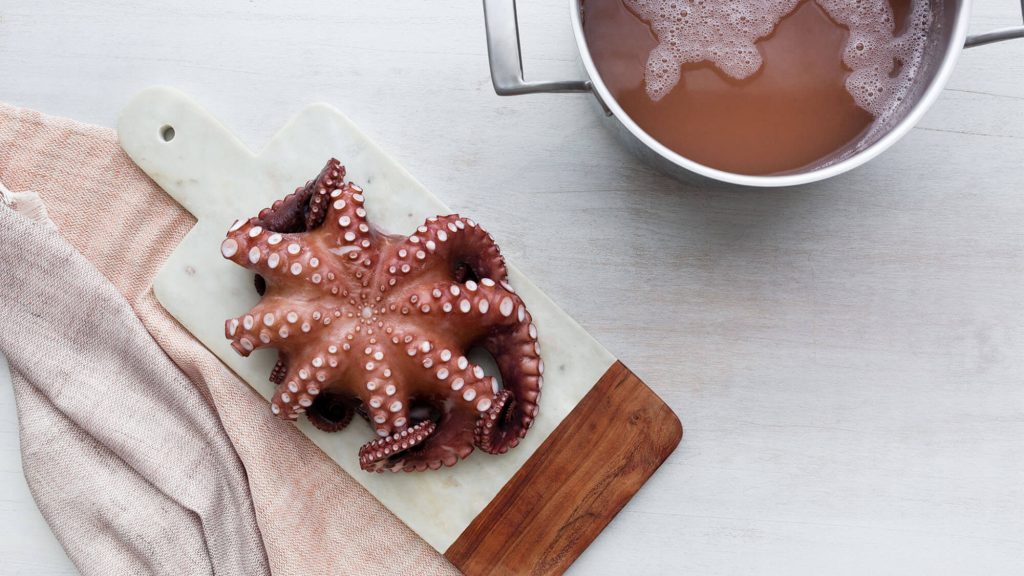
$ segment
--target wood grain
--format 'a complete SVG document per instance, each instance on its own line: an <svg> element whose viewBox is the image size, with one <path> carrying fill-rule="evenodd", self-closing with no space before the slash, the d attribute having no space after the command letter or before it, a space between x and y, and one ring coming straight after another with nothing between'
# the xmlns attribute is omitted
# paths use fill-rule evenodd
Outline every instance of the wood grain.
<svg viewBox="0 0 1024 576"><path fill-rule="evenodd" d="M466 575L540 575L561 574L594 539L678 445L683 431L680 421L667 405L620 362L616 362L570 414L446 552L445 556Z"/></svg>

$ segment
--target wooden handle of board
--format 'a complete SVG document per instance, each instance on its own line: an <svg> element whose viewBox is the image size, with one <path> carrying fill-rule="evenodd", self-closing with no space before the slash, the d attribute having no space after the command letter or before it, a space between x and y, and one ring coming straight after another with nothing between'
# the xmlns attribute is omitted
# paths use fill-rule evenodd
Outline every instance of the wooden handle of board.
<svg viewBox="0 0 1024 576"><path fill-rule="evenodd" d="M561 574L594 539L678 445L683 433L681 422L667 405L621 362L616 362L447 551L444 556L467 575L538 575Z"/></svg>

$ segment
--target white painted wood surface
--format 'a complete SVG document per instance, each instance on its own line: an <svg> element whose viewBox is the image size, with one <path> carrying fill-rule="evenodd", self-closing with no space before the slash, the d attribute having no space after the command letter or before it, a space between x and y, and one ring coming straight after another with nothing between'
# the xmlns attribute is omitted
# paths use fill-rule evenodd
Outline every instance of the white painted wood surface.
<svg viewBox="0 0 1024 576"><path fill-rule="evenodd" d="M795 190L767 191L684 187L626 156L600 125L585 94L497 98L489 86L480 7L476 1L183 1L172 3L4 0L0 5L0 100L112 127L124 102L148 84L163 83L184 88L255 147L307 103L324 100L340 108L448 205L485 223L527 275L674 406L688 430L680 448L573 567L574 574L886 574L1020 574L1024 561L1024 42L982 47L964 54L947 90L917 130L875 162L835 180ZM11 394L4 386L0 406L0 574L65 574L20 476ZM527 76L560 77L577 73L564 1L520 0ZM974 9L974 31L1011 24L1019 15L1015 0L981 0Z"/></svg>

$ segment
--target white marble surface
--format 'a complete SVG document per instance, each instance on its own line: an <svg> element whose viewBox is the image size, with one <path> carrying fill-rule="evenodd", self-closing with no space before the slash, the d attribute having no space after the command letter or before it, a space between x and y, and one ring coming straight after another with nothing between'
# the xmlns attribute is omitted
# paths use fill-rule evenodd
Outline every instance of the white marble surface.
<svg viewBox="0 0 1024 576"><path fill-rule="evenodd" d="M499 98L489 88L480 9L475 1L279 0L149 3L120 0L5 0L0 5L0 100L110 126L130 96L152 83L174 84L196 97L251 145L259 145L309 102L326 101L338 107L448 205L488 224L523 271L679 412L687 430L680 448L573 566L573 574L1019 574L1024 559L1024 43L988 46L965 53L940 101L908 137L873 163L835 180L797 190L757 191L680 186L625 155L601 126L584 94ZM0 423L0 574L64 574L22 483L13 423ZM520 0L527 76L566 77L577 72L565 5L560 0ZM1020 10L1015 0L980 0L971 23L975 31L1011 24ZM14 413L8 396L0 396L4 416Z"/></svg>
<svg viewBox="0 0 1024 576"><path fill-rule="evenodd" d="M347 179L364 187L369 221L389 234L410 234L429 217L452 212L337 110L322 104L309 106L292 119L257 154L248 149L192 99L175 89L149 88L131 101L117 122L120 143L138 165L197 218L197 224L169 258L153 282L157 298L172 315L269 401L274 387L266 381L278 355L270 350L256 352L246 359L235 352L224 335L224 321L244 314L260 300L253 289L253 274L221 256L220 247L231 223L250 217L316 175L328 158L337 157L347 166ZM358 449L376 435L359 421L340 433L324 433L300 417L299 428L385 505L440 552L445 552L616 360L613 356L551 301L510 262L509 280L532 314L547 369L540 413L526 438L514 450L498 458L478 453L456 466L422 474L369 474L358 468ZM170 125L175 136L168 142L161 135Z"/></svg>

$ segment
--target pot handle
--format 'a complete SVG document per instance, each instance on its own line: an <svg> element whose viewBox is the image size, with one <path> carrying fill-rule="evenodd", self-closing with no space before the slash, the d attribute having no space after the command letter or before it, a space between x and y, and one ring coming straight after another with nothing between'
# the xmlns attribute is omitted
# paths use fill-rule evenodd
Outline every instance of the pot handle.
<svg viewBox="0 0 1024 576"><path fill-rule="evenodd" d="M585 80L528 82L524 80L515 0L483 0L488 52L492 82L496 93L501 96L549 92L586 92L591 90L591 83Z"/></svg>
<svg viewBox="0 0 1024 576"><path fill-rule="evenodd" d="M975 35L968 36L965 44L965 48L970 48L1017 38L1024 38L1024 26L1013 26ZM1022 17L1024 17L1024 0L1021 0Z"/></svg>

